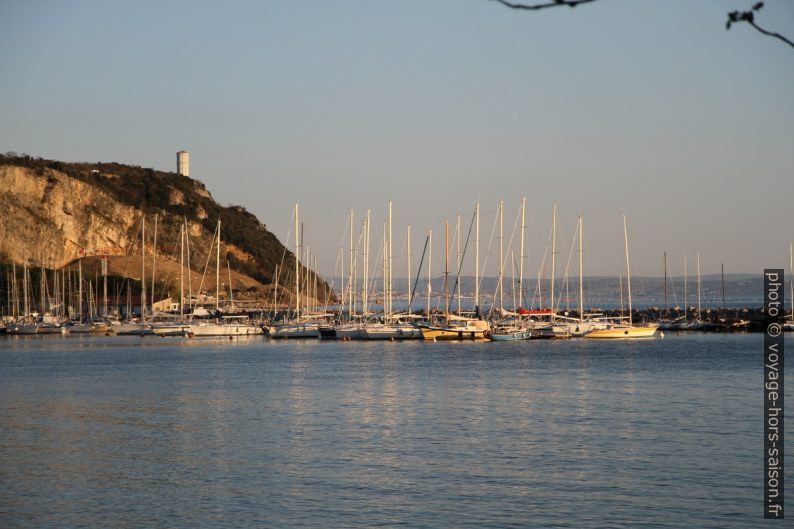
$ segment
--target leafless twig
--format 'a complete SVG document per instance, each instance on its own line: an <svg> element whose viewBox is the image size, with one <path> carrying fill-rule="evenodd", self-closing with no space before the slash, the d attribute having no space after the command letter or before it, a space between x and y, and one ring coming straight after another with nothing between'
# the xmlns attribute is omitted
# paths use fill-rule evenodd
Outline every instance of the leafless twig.
<svg viewBox="0 0 794 529"><path fill-rule="evenodd" d="M539 10L547 8L558 7L562 6L575 7L579 5L596 1L597 0L550 0L545 3L530 4L511 2L504 0L493 0L509 8L523 10Z"/></svg>
<svg viewBox="0 0 794 529"><path fill-rule="evenodd" d="M779 39L790 46L794 48L794 43L779 33L771 32L762 28L755 23L755 13L764 7L764 2L758 2L748 11L741 12L739 11L735 11L728 13L728 19L726 25L726 30L729 30L734 23L742 22L746 22L762 34Z"/></svg>

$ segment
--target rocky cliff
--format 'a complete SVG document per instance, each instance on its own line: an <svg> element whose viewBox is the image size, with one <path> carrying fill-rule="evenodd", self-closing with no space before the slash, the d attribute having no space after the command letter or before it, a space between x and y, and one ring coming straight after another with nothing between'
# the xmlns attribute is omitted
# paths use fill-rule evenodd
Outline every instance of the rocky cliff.
<svg viewBox="0 0 794 529"><path fill-rule="evenodd" d="M0 262L27 263L31 265L60 268L82 256L109 255L111 260L125 261L141 252L141 226L145 218L147 255L154 249L155 215L157 219L157 258L174 261L179 258L181 225L188 225L192 270L202 271L208 261L210 270L214 270L215 254L212 244L217 221L221 220L221 264L225 270L227 261L247 287L271 282L276 265L283 262L285 271L294 268L294 257L257 218L240 206L223 207L216 203L201 182L177 174L112 163L67 163L23 156L0 155Z"/></svg>

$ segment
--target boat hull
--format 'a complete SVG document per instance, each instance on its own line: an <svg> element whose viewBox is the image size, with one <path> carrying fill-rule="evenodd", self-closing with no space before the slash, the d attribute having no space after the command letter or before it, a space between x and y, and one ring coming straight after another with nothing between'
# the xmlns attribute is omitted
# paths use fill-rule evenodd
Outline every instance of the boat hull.
<svg viewBox="0 0 794 529"><path fill-rule="evenodd" d="M319 326L316 324L288 324L273 327L270 334L271 338L280 339L301 339L319 338L320 336Z"/></svg>
<svg viewBox="0 0 794 529"><path fill-rule="evenodd" d="M654 337L658 328L657 326L644 326L640 327L617 327L608 329L592 331L584 336L585 338L596 339L624 339L647 338Z"/></svg>
<svg viewBox="0 0 794 529"><path fill-rule="evenodd" d="M209 336L244 336L261 335L265 333L260 326L252 325L233 325L215 324L199 325L193 324L186 328L196 337Z"/></svg>
<svg viewBox="0 0 794 529"><path fill-rule="evenodd" d="M433 327L429 327L421 329L422 336L424 340L485 340L486 338L484 329L449 329Z"/></svg>
<svg viewBox="0 0 794 529"><path fill-rule="evenodd" d="M115 325L111 326L111 329L114 334L122 336L148 336L155 335L150 325L132 324L122 324L120 325Z"/></svg>
<svg viewBox="0 0 794 529"><path fill-rule="evenodd" d="M515 331L506 333L492 333L489 338L494 341L509 341L526 340L531 338L532 334L531 330L523 330L519 331Z"/></svg>
<svg viewBox="0 0 794 529"><path fill-rule="evenodd" d="M410 325L379 325L375 326L367 326L363 328L364 338L370 340L399 340L420 339L424 336L421 330Z"/></svg>

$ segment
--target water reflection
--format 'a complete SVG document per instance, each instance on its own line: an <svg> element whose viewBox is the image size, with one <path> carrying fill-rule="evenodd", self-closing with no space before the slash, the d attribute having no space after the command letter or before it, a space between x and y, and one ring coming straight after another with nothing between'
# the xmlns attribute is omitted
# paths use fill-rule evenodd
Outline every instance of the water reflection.
<svg viewBox="0 0 794 529"><path fill-rule="evenodd" d="M0 357L0 523L4 527L57 526L215 526L339 527L405 524L419 526L594 526L607 519L614 528L653 525L747 527L757 515L756 499L757 380L751 338L694 335L638 344L594 344L581 341L478 344L268 342L262 339L180 341L110 338L7 341ZM707 457L719 473L701 465Z"/></svg>

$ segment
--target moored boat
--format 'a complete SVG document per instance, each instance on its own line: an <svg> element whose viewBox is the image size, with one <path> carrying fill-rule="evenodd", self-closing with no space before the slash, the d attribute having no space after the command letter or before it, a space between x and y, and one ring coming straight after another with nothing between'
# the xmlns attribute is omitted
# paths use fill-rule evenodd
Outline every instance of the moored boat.
<svg viewBox="0 0 794 529"><path fill-rule="evenodd" d="M639 326L629 325L616 325L606 329L592 331L584 335L585 338L598 339L610 339L633 338L647 338L654 337L658 328L656 325Z"/></svg>
<svg viewBox="0 0 794 529"><path fill-rule="evenodd" d="M444 325L436 326L428 326L421 329L422 337L426 340L485 340L489 331L488 323L484 320L459 318L450 316L449 323Z"/></svg>
<svg viewBox="0 0 794 529"><path fill-rule="evenodd" d="M496 327L490 334L490 339L494 341L508 341L525 340L530 339L532 335L532 331L527 328L523 328L515 326L509 326L507 327Z"/></svg>

